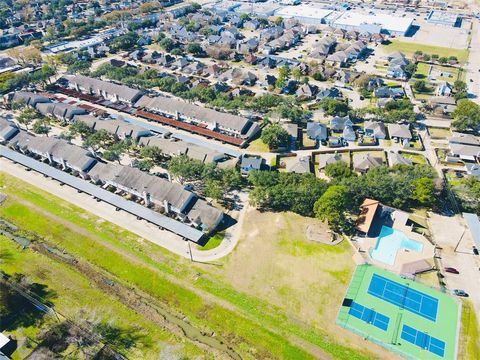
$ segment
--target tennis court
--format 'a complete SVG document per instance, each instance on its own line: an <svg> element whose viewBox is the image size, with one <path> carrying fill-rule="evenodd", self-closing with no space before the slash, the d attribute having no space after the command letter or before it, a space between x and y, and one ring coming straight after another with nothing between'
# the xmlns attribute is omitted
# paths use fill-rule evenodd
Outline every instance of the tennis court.
<svg viewBox="0 0 480 360"><path fill-rule="evenodd" d="M424 317L432 321L436 320L438 305L438 301L437 299L398 283L385 278L377 274L374 274L371 281L368 289L368 293L402 308Z"/></svg>
<svg viewBox="0 0 480 360"><path fill-rule="evenodd" d="M337 324L368 340L378 344L408 359L456 359L460 309L459 303L453 297L410 280L402 278L383 269L370 265L362 265L357 267L340 308L337 319Z"/></svg>

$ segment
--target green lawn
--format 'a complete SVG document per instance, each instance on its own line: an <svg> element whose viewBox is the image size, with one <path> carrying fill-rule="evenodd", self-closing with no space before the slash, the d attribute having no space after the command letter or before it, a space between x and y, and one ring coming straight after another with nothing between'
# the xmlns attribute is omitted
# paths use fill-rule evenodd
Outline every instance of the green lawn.
<svg viewBox="0 0 480 360"><path fill-rule="evenodd" d="M274 358L297 359L311 359L315 357L309 351L313 348L336 359L366 359L371 357L367 350L353 349L347 346L339 344L337 339L323 332L321 327L307 326L290 317L281 309L267 301L235 290L221 278L208 275L208 267L195 266L189 260L177 257L165 250L52 195L0 172L0 186L8 198L0 208L0 216L22 228L35 232L49 243L86 262L100 271L105 271L111 279L132 289L137 289L153 297L175 314L188 319L189 323L207 333L215 333L215 337L232 347L245 359ZM81 289L75 293L81 298Z"/></svg>
<svg viewBox="0 0 480 360"><path fill-rule="evenodd" d="M477 319L473 305L470 300L466 300L462 302L462 324L461 335L462 333L461 341L459 345L459 359L480 359L480 336Z"/></svg>
<svg viewBox="0 0 480 360"><path fill-rule="evenodd" d="M249 143L248 149L249 151L261 153L269 152L270 151L268 145L263 142L260 138L258 138Z"/></svg>
<svg viewBox="0 0 480 360"><path fill-rule="evenodd" d="M427 162L424 156L423 156L419 154L415 154L407 153L403 152L402 155L403 157L411 159L414 163L421 164L426 164Z"/></svg>
<svg viewBox="0 0 480 360"><path fill-rule="evenodd" d="M436 54L442 57L456 56L460 62L465 62L468 58L469 53L467 49L462 50L460 49L453 49L446 47L442 47L423 44L419 44L411 42L407 42L398 40L391 40L389 44L385 45L382 45L387 53L392 53L398 50L408 56L412 55L417 51L421 51L425 54L430 54L428 55Z"/></svg>
<svg viewBox="0 0 480 360"><path fill-rule="evenodd" d="M3 254L0 269L10 275L15 273L28 274L29 281L47 285L47 288L55 293L53 302L57 311L71 319L75 319L79 310L84 310L88 316L93 315L104 322L126 331L131 331L135 325L141 330L135 330L139 339L133 348L119 348L124 353L128 353L131 357L155 358L164 346L178 346L179 352L186 356L205 355L204 351L163 329L156 324L136 313L100 289L93 286L91 282L81 274L67 265L49 258L30 249L22 250L12 240L0 235L0 248ZM25 338L34 339L39 330L49 327L53 323L52 319L45 319L35 326L27 327L20 327L12 331L6 331L6 334L13 336L22 343ZM22 345L15 353L15 358L23 359L32 349Z"/></svg>
<svg viewBox="0 0 480 360"><path fill-rule="evenodd" d="M452 136L450 129L446 128L440 128L432 127L428 127L428 131L431 137L434 138L447 138Z"/></svg>
<svg viewBox="0 0 480 360"><path fill-rule="evenodd" d="M203 246L198 245L197 248L204 251L213 249L220 245L223 240L225 235L225 231L220 231L222 232L218 232L213 236L209 239L208 239L207 243Z"/></svg>
<svg viewBox="0 0 480 360"><path fill-rule="evenodd" d="M402 278L387 271L370 265L360 265L355 272L345 297L389 318L384 329L376 326L376 317L369 317L360 319L350 314L351 307L344 303L338 315L337 322L342 326L371 340L386 348L407 358L424 359L435 359L436 355L424 349L425 343L420 346L413 344L402 337L404 326L408 326L444 342L444 359L454 359L456 349L459 312L459 306L456 300L450 296L413 281ZM437 313L428 312L428 315L434 318L427 318L405 308L400 307L369 293L370 281L375 273L389 280L431 297L438 301ZM408 305L407 301L397 298L401 303ZM382 287L379 291L383 293L386 287ZM422 308L420 308L422 314L426 314ZM419 297L418 293L410 295ZM432 311L430 305L426 310ZM391 295L391 299L397 299Z"/></svg>

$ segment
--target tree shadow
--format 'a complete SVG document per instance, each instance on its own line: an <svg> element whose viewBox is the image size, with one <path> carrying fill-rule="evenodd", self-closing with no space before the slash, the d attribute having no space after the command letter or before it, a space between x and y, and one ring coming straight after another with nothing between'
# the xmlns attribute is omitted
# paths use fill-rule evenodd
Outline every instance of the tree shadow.
<svg viewBox="0 0 480 360"><path fill-rule="evenodd" d="M139 328L134 327L128 328L122 328L106 323L100 323L95 326L94 331L97 334L102 338L105 343L109 345L118 350L127 350L133 347L137 344L141 344L144 346L151 346L146 336L141 332Z"/></svg>
<svg viewBox="0 0 480 360"><path fill-rule="evenodd" d="M8 276L6 281L9 285L0 281L0 331L12 331L18 328L33 326L43 319L46 313L46 308L41 304L50 305L50 301L56 298L56 293L43 284L37 283L29 283L24 275L17 273L11 276ZM30 296L39 301L37 302L27 298Z"/></svg>

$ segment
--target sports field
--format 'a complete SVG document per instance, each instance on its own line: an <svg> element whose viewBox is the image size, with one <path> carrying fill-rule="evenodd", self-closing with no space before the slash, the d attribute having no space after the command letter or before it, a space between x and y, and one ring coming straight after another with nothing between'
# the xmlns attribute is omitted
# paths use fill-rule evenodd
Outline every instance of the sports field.
<svg viewBox="0 0 480 360"><path fill-rule="evenodd" d="M389 272L370 265L361 265L356 269L339 312L337 319L338 324L408 359L456 359L459 322L459 305L455 299L445 294L422 285L410 280L404 279Z"/></svg>

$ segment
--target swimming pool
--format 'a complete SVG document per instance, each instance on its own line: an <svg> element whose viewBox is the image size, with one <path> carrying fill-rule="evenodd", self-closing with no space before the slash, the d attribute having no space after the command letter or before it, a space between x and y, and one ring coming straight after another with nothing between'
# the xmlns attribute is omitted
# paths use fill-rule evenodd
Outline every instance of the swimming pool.
<svg viewBox="0 0 480 360"><path fill-rule="evenodd" d="M375 248L370 253L371 257L376 260L384 263L390 265L394 264L397 252L402 248L418 252L421 252L423 248L423 244L408 238L402 231L396 230L387 226L382 226Z"/></svg>

